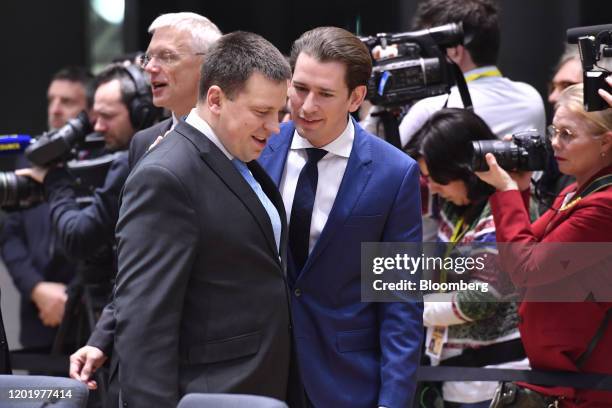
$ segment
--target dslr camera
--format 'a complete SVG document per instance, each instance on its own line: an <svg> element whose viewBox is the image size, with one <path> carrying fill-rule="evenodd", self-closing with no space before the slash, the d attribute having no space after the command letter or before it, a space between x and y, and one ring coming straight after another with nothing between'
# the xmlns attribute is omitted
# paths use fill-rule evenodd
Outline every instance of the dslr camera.
<svg viewBox="0 0 612 408"><path fill-rule="evenodd" d="M76 188L79 196L83 196L83 203L87 202L86 197L95 186L102 185L106 172L114 159L114 155L108 155L90 160L77 161L72 159L78 157L79 151L93 149L104 143L103 137L92 132L92 127L87 114L83 111L77 117L70 120L61 128L41 135L36 138L31 138L21 135L14 137L10 136L0 138L0 145L7 147L16 147L4 149L3 153L18 153L25 149L25 157L33 164L42 167L46 167L63 162L76 178ZM44 200L44 193L43 186L30 178L18 175L12 172L0 172L0 207L6 210L16 210L29 208Z"/></svg>
<svg viewBox="0 0 612 408"><path fill-rule="evenodd" d="M612 57L612 24L572 28L567 30L567 41L571 44L578 44L583 72L584 93L583 98L584 107L586 111L597 111L609 108L609 105L598 95L598 89L603 89L612 93L612 88L607 84L606 79L611 73L607 70L598 66L597 63L603 57Z"/></svg>
<svg viewBox="0 0 612 408"><path fill-rule="evenodd" d="M546 167L550 145L546 138L541 135L535 130L530 130L513 134L511 141L493 140L472 141L473 150L472 167L472 171L487 171L489 168L485 158L486 153L492 153L501 167L507 170L518 171L533 171L544 170Z"/></svg>
<svg viewBox="0 0 612 408"><path fill-rule="evenodd" d="M413 100L448 93L455 81L452 63L447 60L445 49L451 47L463 44L463 33L462 24L451 23L445 25L412 32L394 33L379 33L373 36L359 38L371 51L376 45L385 48L389 45L398 45L398 55L394 57L381 59L373 62L372 74L368 83L367 97L373 104L388 107L395 107L405 105Z"/></svg>

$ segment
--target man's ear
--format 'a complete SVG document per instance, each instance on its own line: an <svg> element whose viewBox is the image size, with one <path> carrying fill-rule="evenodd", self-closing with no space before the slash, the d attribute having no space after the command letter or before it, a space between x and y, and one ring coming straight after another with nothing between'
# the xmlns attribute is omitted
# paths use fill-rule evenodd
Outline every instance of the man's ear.
<svg viewBox="0 0 612 408"><path fill-rule="evenodd" d="M355 112L359 108L361 104L364 100L367 92L367 87L364 85L359 85L354 89L349 96L350 103L349 106L349 112Z"/></svg>
<svg viewBox="0 0 612 408"><path fill-rule="evenodd" d="M464 56L465 50L466 52L465 47L461 45L458 45L454 47L447 48L447 55L452 61L458 65L462 62Z"/></svg>
<svg viewBox="0 0 612 408"><path fill-rule="evenodd" d="M225 95L220 87L216 85L212 85L207 91L206 102L208 108L212 113L216 114L220 114L222 104L224 103Z"/></svg>
<svg viewBox="0 0 612 408"><path fill-rule="evenodd" d="M612 154L612 131L607 131L602 135L601 139L601 143L602 147L601 152L604 156L610 157Z"/></svg>

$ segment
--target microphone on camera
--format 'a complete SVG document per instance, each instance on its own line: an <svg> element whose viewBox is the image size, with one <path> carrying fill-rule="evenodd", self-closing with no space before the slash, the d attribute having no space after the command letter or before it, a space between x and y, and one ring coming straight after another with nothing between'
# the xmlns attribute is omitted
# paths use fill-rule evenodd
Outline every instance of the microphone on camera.
<svg viewBox="0 0 612 408"><path fill-rule="evenodd" d="M0 135L0 155L11 155L17 153L23 152L32 142L32 137L28 135L20 134L14 134L10 135Z"/></svg>
<svg viewBox="0 0 612 408"><path fill-rule="evenodd" d="M579 27L571 28L567 30L567 42L571 44L577 44L579 37L590 36L595 36L603 31L608 31L612 32L612 24L605 24L603 25L598 25Z"/></svg>

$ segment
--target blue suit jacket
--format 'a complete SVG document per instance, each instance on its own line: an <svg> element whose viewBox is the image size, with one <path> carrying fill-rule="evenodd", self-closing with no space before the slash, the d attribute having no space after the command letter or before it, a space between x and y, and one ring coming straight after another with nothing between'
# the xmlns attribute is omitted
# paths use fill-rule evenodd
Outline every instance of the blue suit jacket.
<svg viewBox="0 0 612 408"><path fill-rule="evenodd" d="M361 303L360 256L362 242L421 242L421 228L419 172L416 162L386 142L370 134L355 123L355 138L344 176L326 224L299 277L290 265L288 272L297 352L305 390L315 407L371 407L381 406L395 408L411 406L416 384L415 374L419 363L422 335L422 303ZM274 181L279 186L294 132L294 126L291 122L282 126L280 133L272 137L259 160Z"/></svg>

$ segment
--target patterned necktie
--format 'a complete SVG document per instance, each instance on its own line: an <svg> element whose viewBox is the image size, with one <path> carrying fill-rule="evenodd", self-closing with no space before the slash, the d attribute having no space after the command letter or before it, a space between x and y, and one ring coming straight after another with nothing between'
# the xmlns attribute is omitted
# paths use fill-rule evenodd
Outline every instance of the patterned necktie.
<svg viewBox="0 0 612 408"><path fill-rule="evenodd" d="M307 148L308 160L299 175L292 206L289 229L289 245L298 275L305 263L309 253L310 227L318 179L318 173L317 164L325 155L327 151L315 148Z"/></svg>
<svg viewBox="0 0 612 408"><path fill-rule="evenodd" d="M237 159L233 159L232 162L256 194L267 213L270 219L274 234L277 249L280 253L280 250L281 220L277 209L265 193L244 162Z"/></svg>

